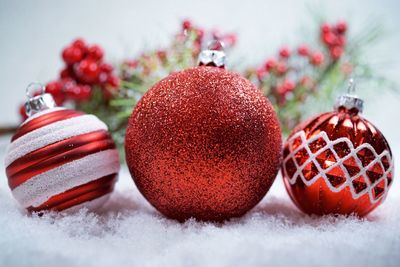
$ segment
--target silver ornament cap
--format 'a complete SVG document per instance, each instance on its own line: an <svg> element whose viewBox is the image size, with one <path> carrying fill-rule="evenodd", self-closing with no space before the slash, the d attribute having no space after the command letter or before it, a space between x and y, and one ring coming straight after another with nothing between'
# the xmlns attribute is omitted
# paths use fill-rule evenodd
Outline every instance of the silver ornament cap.
<svg viewBox="0 0 400 267"><path fill-rule="evenodd" d="M212 40L214 41L211 41L207 48L208 49L203 50L200 52L198 62L199 60L199 66L213 66L217 67L224 68L226 63L226 55L224 51L224 46L222 42L217 40Z"/></svg>
<svg viewBox="0 0 400 267"><path fill-rule="evenodd" d="M28 99L25 104L25 108L27 116L31 116L34 114L44 110L56 107L56 104L52 95L45 92L45 88L41 83L33 82L28 85L26 89L26 95ZM31 93L37 91L39 88L41 92L40 95L35 96Z"/></svg>
<svg viewBox="0 0 400 267"><path fill-rule="evenodd" d="M353 78L351 78L348 84L347 93L338 97L334 106L335 110L339 110L340 108L344 108L348 110L355 110L360 113L362 113L364 104L364 101L355 94L356 86L356 85Z"/></svg>

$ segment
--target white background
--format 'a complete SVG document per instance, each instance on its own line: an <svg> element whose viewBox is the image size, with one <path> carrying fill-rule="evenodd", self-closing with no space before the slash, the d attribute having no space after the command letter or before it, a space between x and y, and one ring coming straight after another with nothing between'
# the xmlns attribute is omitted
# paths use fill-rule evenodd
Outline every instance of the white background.
<svg viewBox="0 0 400 267"><path fill-rule="evenodd" d="M278 179L262 203L245 217L222 226L189 222L183 225L163 218L150 208L136 190L128 174L124 169L115 193L104 214L85 213L59 218L31 218L18 209L7 187L5 174L0 176L0 266L108 266L112 264L116 266L268 266L339 266L344 264L354 266L398 266L400 259L400 233L398 225L400 218L400 182L397 176L385 204L364 221L353 218L310 218L299 213L291 203ZM116 62L127 57L133 57L145 48L157 48L167 44L170 37L180 26L180 19L190 18L196 23L205 27L217 27L222 30L235 31L239 34L239 44L229 57L242 67L261 62L283 44L294 45L307 39L314 27L308 7L319 12L332 21L342 18L348 20L352 31L357 31L373 20L382 21L387 32L381 44L366 55L369 62L378 62L377 70L400 84L400 26L400 2L396 0L374 1L250 1L236 0L214 1L127 1L66 1L0 1L0 125L14 124L18 122L17 106L24 98L25 85L34 80L46 82L56 77L61 67L60 50L74 38L80 36L103 47L109 60ZM372 92L366 99L365 116L380 128L389 141L396 159L400 157L400 128L397 123L400 112L400 94L389 93L383 88L370 88ZM2 161L8 138L0 138L0 160Z"/></svg>

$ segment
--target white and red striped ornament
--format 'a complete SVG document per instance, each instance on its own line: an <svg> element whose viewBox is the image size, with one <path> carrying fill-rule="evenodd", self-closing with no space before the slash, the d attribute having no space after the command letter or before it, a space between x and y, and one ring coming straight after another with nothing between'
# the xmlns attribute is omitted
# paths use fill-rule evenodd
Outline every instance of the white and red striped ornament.
<svg viewBox="0 0 400 267"><path fill-rule="evenodd" d="M54 210L58 211L83 207L94 209L99 207L107 201L117 179L120 166L118 153L115 144L107 130L107 126L95 116L66 108L56 107L51 96L42 90L42 95L30 97L25 106L29 117L19 128L12 138L5 159L6 172L8 179L8 183L16 200L25 208L31 211Z"/></svg>

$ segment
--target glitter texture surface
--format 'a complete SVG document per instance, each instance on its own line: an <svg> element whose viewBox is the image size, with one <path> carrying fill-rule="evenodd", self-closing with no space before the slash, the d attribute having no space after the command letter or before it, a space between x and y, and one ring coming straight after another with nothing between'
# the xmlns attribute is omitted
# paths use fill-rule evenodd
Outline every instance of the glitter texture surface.
<svg viewBox="0 0 400 267"><path fill-rule="evenodd" d="M341 214L348 215L353 213L363 217L378 206L385 198L393 179L393 173L394 169L391 150L386 140L380 131L368 121L356 114L351 113L344 109L338 112L331 112L322 114L298 126L285 143L284 152L284 162L282 168L282 172L286 188L295 204L304 212L310 214Z"/></svg>
<svg viewBox="0 0 400 267"><path fill-rule="evenodd" d="M128 167L138 188L148 201L162 213L171 218L182 220L192 217L202 220L213 220L218 221L242 215L255 206L265 195L275 179L281 160L281 134L278 121L271 105L258 89L247 80L239 75L223 69L203 66L172 74L155 85L141 100L133 112L128 124L125 145Z"/></svg>

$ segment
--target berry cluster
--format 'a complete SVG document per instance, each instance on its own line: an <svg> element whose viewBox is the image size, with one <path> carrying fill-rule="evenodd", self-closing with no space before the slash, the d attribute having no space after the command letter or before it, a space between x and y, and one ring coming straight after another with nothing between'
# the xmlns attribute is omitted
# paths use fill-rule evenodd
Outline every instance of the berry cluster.
<svg viewBox="0 0 400 267"><path fill-rule="evenodd" d="M217 40L224 44L224 49L230 49L236 44L237 38L236 34L232 33L221 32L217 29L206 30L196 25L191 21L186 19L182 21L180 30L175 34L171 46L164 49L154 51L146 52L133 59L127 60L121 65L122 75L122 79L132 84L140 82L134 85L135 88L142 87L142 84L147 83L150 85L157 81L168 73L194 66L197 62L198 56L202 48L206 47L211 40Z"/></svg>
<svg viewBox="0 0 400 267"><path fill-rule="evenodd" d="M178 38L181 38L191 32L195 33L196 36L195 41L199 48L200 49L202 45L208 45L203 43L205 41L215 40L219 41L223 43L225 48L229 48L235 45L237 41L237 37L236 34L232 33L224 33L217 29L213 29L207 32L202 28L194 26L194 24L189 20L184 20L182 23L182 32L178 34Z"/></svg>
<svg viewBox="0 0 400 267"><path fill-rule="evenodd" d="M247 70L246 76L253 81L272 102L277 110L284 128L289 129L298 123L297 119L293 120L287 116L286 111L290 113L294 118L301 115L298 103L302 103L309 97L316 94L319 84L334 68L339 63L339 59L344 55L344 50L346 42L345 36L347 29L347 23L340 20L337 24L331 24L325 23L320 26L320 35L321 41L318 45L312 46L305 44L300 45L295 49L291 49L287 46L281 47L276 56L269 58L257 68ZM340 69L347 74L351 71L351 66L347 64L343 63Z"/></svg>
<svg viewBox="0 0 400 267"><path fill-rule="evenodd" d="M346 42L345 34L347 30L347 23L344 21L338 21L335 25L331 25L327 23L322 24L320 28L320 37L322 42L328 49L331 59L335 61L339 59L343 55Z"/></svg>
<svg viewBox="0 0 400 267"><path fill-rule="evenodd" d="M120 82L119 78L113 74L113 66L107 63L103 62L104 51L99 45L87 45L83 39L76 39L62 51L62 56L65 66L60 73L59 79L54 81L49 82L46 86L46 92L51 94L58 106L67 101L71 101L78 103L91 100L92 92L95 87L101 89L104 98L109 99L115 93L119 86ZM20 111L21 117L26 118L24 106L21 106Z"/></svg>
<svg viewBox="0 0 400 267"><path fill-rule="evenodd" d="M323 69L329 69L329 67L337 62L343 55L346 41L345 34L347 30L347 25L343 20L333 25L327 23L323 23L320 28L320 32L323 48L312 50L309 46L305 44L298 46L296 50L292 52L286 45L279 50L277 57L267 59L263 65L255 70L255 74L257 81L261 88L268 86L266 90L268 95L273 97L276 101L276 105L285 105L287 99L293 91L300 87L307 89L315 89L315 80L319 79L315 76L319 73L324 73ZM251 70L247 76L252 77ZM299 100L303 100L304 96L300 96ZM327 53L323 52L326 47Z"/></svg>
<svg viewBox="0 0 400 267"><path fill-rule="evenodd" d="M280 105L284 105L288 95L294 91L297 87L301 86L309 89L313 87L313 83L311 77L304 71L307 69L311 69L319 68L325 63L325 57L323 52L317 50L312 51L309 46L304 44L299 46L295 51L290 50L287 46L280 48L277 57L272 57L266 60L256 71L257 82L262 87L268 84L268 93L276 98L276 104Z"/></svg>

